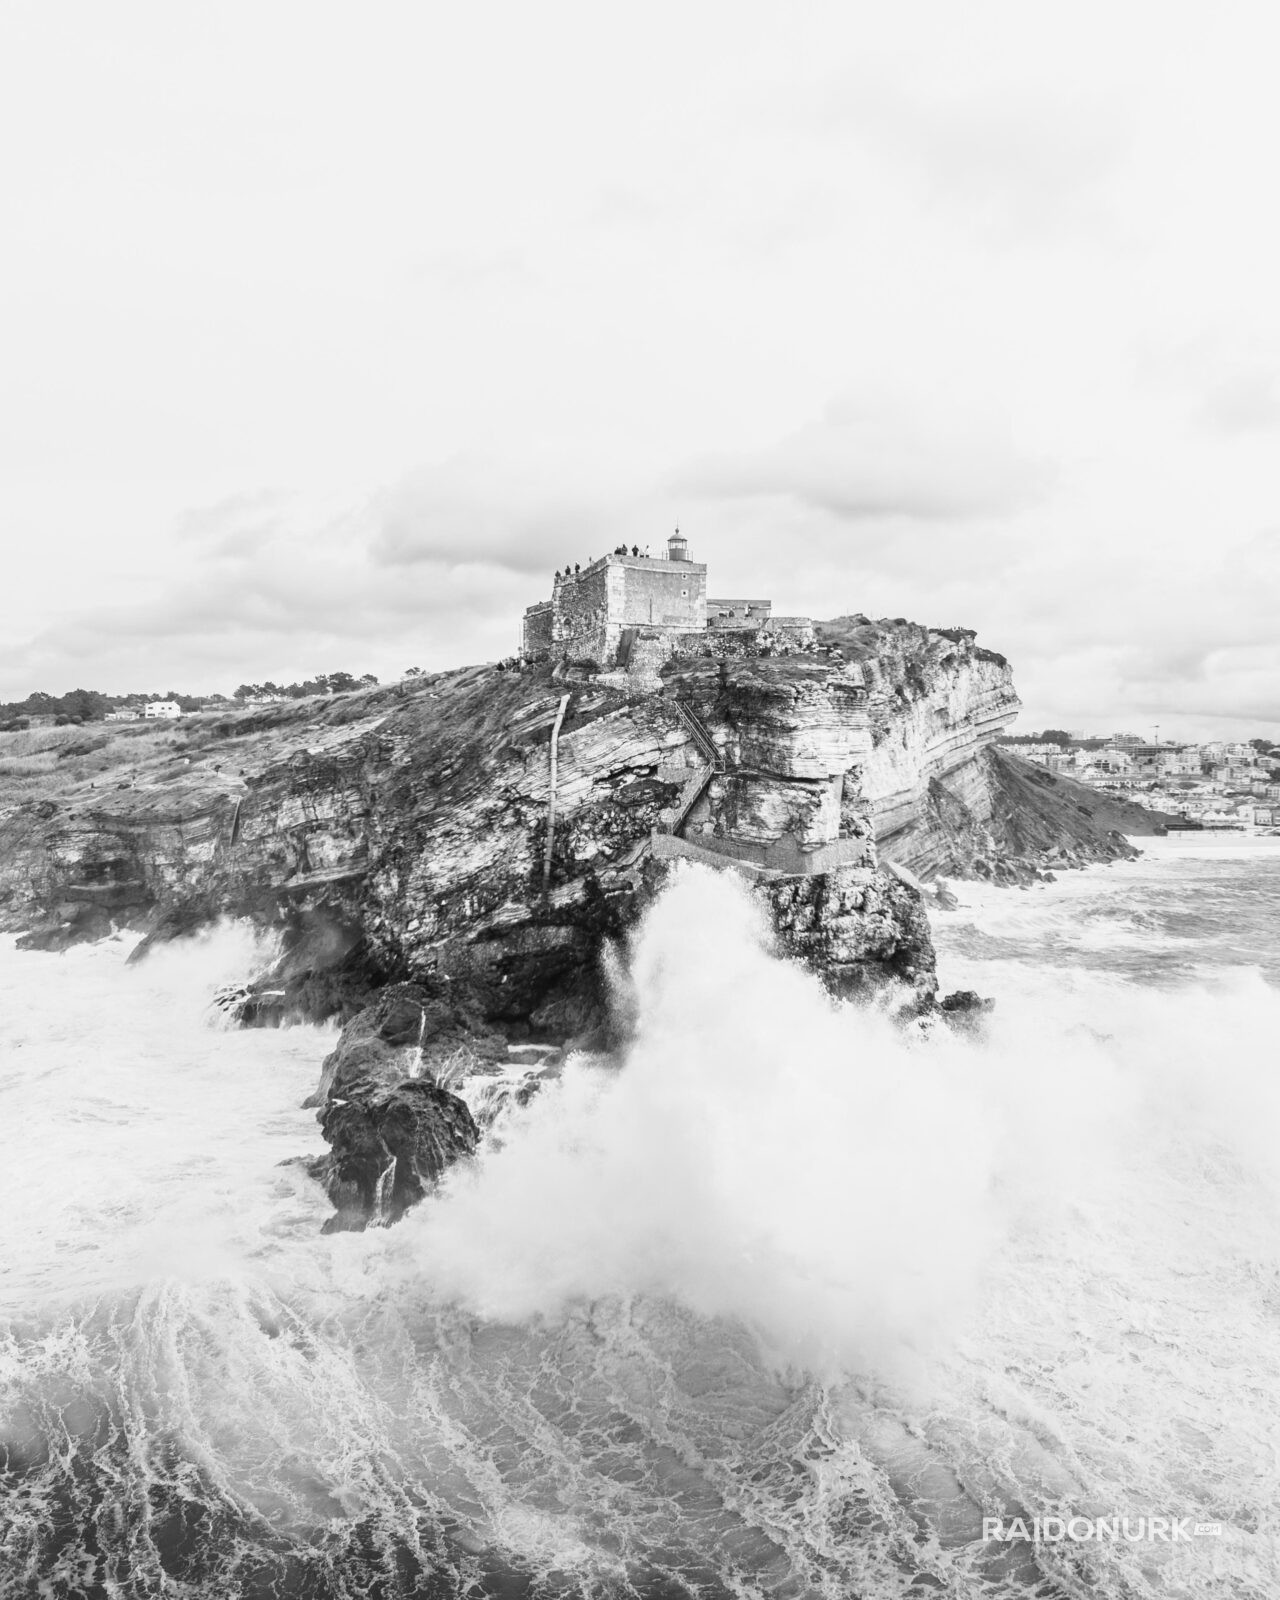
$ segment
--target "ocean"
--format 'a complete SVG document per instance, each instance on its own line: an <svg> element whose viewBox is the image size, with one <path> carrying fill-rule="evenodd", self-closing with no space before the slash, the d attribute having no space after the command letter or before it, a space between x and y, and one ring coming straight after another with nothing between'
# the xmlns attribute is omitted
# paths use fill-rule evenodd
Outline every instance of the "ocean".
<svg viewBox="0 0 1280 1600"><path fill-rule="evenodd" d="M313 1114L302 1110L333 1030L229 1031L212 996L270 954L238 926L125 965L132 938L51 954L0 952L0 1598L392 1600L396 1597L780 1597L1213 1597L1274 1600L1280 1585L1280 840L1183 837L1143 842L1143 857L1018 891L957 884L958 907L932 915L944 987L974 989L998 1002L979 1033L895 1026L883 1013L834 1006L806 973L774 956L756 907L731 876L686 869L609 967L619 1002L637 1021L623 1064L573 1057L558 1084L500 1119L482 1156L394 1229L321 1237L329 1206L293 1160L323 1149Z"/></svg>

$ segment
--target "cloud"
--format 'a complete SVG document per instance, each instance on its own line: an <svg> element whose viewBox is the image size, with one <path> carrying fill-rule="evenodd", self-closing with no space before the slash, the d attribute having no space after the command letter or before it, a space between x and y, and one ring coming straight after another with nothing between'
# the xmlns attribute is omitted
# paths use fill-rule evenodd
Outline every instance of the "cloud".
<svg viewBox="0 0 1280 1600"><path fill-rule="evenodd" d="M1172 386L1190 395L1194 419L1211 430L1230 437L1274 429L1280 422L1280 342L1272 336L1215 329L1173 344L1148 341L1139 352L1139 372L1149 383Z"/></svg>
<svg viewBox="0 0 1280 1600"><path fill-rule="evenodd" d="M288 677L343 666L380 673L413 664L442 666L509 653L525 606L549 592L552 569L600 554L621 540L657 547L679 517L721 585L762 584L784 604L798 606L803 585L828 564L832 580L810 605L817 612L858 608L866 591L848 584L847 528L861 529L860 568L879 573L888 596L923 565L937 581L973 566L975 538L991 559L1009 534L978 522L1000 521L1044 492L1045 474L991 424L869 393L832 403L823 416L764 450L710 453L648 476L591 452L519 457L497 448L459 453L404 475L355 504L321 501L267 487L183 512L148 584L126 601L68 615L32 638L0 649L0 669L14 693L87 676L106 689L198 673L200 687L212 673L235 681ZM778 529L797 530L809 552L803 570L778 571ZM910 546L884 532L905 521L915 526Z"/></svg>
<svg viewBox="0 0 1280 1600"><path fill-rule="evenodd" d="M1046 464L1030 459L1016 448L1006 429L933 410L932 415L892 397L848 397L829 406L821 417L759 451L710 454L691 460L674 475L675 487L705 497L781 497L822 510L845 522L893 518L927 522L960 520L980 516L1006 516L1036 502L1046 494L1052 477Z"/></svg>
<svg viewBox="0 0 1280 1600"><path fill-rule="evenodd" d="M1280 643L1275 624L1280 585L1280 531L1266 530L1224 546L1203 540L1189 553L1176 547L1143 549L1118 537L1111 549L1096 544L1067 549L1056 571L1035 558L1000 575L1001 637L987 640L1010 656L1024 704L1023 726L1122 726L1126 721L1159 722L1165 736L1280 734Z"/></svg>
<svg viewBox="0 0 1280 1600"><path fill-rule="evenodd" d="M234 558L251 553L277 535L282 517L287 517L293 496L284 490L263 489L227 497L208 506L187 509L177 517L172 534L173 543L201 550L207 555Z"/></svg>
<svg viewBox="0 0 1280 1600"><path fill-rule="evenodd" d="M1259 363L1238 368L1219 377L1206 387L1201 404L1201 415L1211 424L1225 433L1234 434L1274 428L1280 421L1280 376L1275 367Z"/></svg>
<svg viewBox="0 0 1280 1600"><path fill-rule="evenodd" d="M1133 141L1130 118L1115 99L1097 92L1066 95L1062 90L988 84L924 92L903 82L860 75L839 81L820 97L813 114L824 132L842 129L913 176L934 205L962 216L968 222L1006 234L1033 234L1101 218L1100 198L1105 184L1118 171Z"/></svg>
<svg viewBox="0 0 1280 1600"><path fill-rule="evenodd" d="M480 291L491 288L509 292L537 287L540 279L523 252L513 247L499 249L452 249L431 251L409 267L409 277L448 293Z"/></svg>
<svg viewBox="0 0 1280 1600"><path fill-rule="evenodd" d="M374 495L368 506L371 560L378 565L407 568L429 562L451 567L480 562L495 565L515 574L547 576L563 563L602 554L621 539L653 541L656 527L665 527L665 512L659 516L654 484L638 483L626 472L611 471L584 457L530 465L496 453L469 452L419 469Z"/></svg>
<svg viewBox="0 0 1280 1600"><path fill-rule="evenodd" d="M67 616L29 640L8 642L0 650L0 675L18 696L41 684L84 680L113 691L164 680L186 688L225 687L247 679L294 677L340 668L388 673L412 664L447 665L509 653L516 637L514 619L534 596L526 579L496 564L424 555L407 578L403 568L370 559L379 527L369 508L336 510L272 491L235 497L185 514L175 530L174 561L159 588L140 598Z"/></svg>

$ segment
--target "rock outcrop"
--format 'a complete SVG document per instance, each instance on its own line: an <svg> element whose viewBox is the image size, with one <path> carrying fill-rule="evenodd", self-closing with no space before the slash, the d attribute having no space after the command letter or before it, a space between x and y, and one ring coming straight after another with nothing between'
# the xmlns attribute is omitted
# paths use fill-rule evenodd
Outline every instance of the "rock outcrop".
<svg viewBox="0 0 1280 1600"><path fill-rule="evenodd" d="M321 1183L335 1207L336 1215L324 1224L323 1232L359 1231L370 1225L391 1225L428 1194L448 1165L475 1152L480 1135L464 1101L425 1077L367 1091L350 1100L335 1097L326 1104L321 1116L321 1129L332 1150L311 1166L312 1175Z"/></svg>
<svg viewBox="0 0 1280 1600"><path fill-rule="evenodd" d="M506 1044L444 999L415 984L394 984L346 1024L335 1047L323 1063L319 1085L304 1105L318 1107L322 1133L331 1150L308 1169L325 1189L336 1210L324 1231L358 1231L370 1225L390 1225L426 1196L449 1165L475 1152L480 1135L467 1104L440 1080L461 1078L478 1067L506 1059Z"/></svg>
<svg viewBox="0 0 1280 1600"><path fill-rule="evenodd" d="M478 667L342 697L184 723L161 759L113 769L111 781L68 783L0 815L0 921L50 948L121 924L179 936L223 915L248 916L282 935L280 963L240 1001L245 1021L356 1015L382 987L408 980L425 985L432 1002L506 1037L608 1044L610 1020L598 962L603 943L626 933L684 856L745 873L769 902L781 942L842 994L866 993L901 979L910 1005L932 1002L933 956L919 890L883 868L993 877L1128 852L1107 807L992 746L1018 709L1008 665L965 633L848 617L818 628L819 648L730 659L689 656L667 662L647 692L539 668L517 673ZM366 1063L403 1046L378 1033ZM549 746L559 717L554 798Z"/></svg>
<svg viewBox="0 0 1280 1600"><path fill-rule="evenodd" d="M899 984L926 1008L937 993L934 949L922 896L883 869L871 876L839 868L831 872L802 877L785 877L763 886L782 948L824 974L829 987L842 998L866 999Z"/></svg>
<svg viewBox="0 0 1280 1600"><path fill-rule="evenodd" d="M451 1081L474 1072L478 1066L506 1061L507 1041L448 998L417 983L391 984L344 1026L335 1049L324 1059L317 1088L303 1104L309 1107L324 1106L331 1098L351 1098L359 1088L385 1088L424 1074L436 1081Z"/></svg>

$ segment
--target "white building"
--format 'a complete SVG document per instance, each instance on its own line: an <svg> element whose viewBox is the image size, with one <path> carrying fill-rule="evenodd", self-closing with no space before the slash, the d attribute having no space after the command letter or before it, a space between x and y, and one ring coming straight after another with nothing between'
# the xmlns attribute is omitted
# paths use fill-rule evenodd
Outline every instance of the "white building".
<svg viewBox="0 0 1280 1600"><path fill-rule="evenodd" d="M1229 784L1247 788L1256 780L1265 784L1269 779L1269 770L1247 762L1233 763L1218 770L1216 775Z"/></svg>
<svg viewBox="0 0 1280 1600"><path fill-rule="evenodd" d="M1013 754L1040 765L1049 766L1060 763L1065 754L1071 756L1071 752L1064 752L1064 747L1053 742L1044 743L1012 744L1007 747Z"/></svg>
<svg viewBox="0 0 1280 1600"><path fill-rule="evenodd" d="M1160 769L1163 774L1174 776L1200 776L1202 764L1202 756L1198 747L1191 747L1160 758Z"/></svg>
<svg viewBox="0 0 1280 1600"><path fill-rule="evenodd" d="M144 713L146 718L171 719L179 718L182 714L181 709L177 701L166 701L146 702Z"/></svg>

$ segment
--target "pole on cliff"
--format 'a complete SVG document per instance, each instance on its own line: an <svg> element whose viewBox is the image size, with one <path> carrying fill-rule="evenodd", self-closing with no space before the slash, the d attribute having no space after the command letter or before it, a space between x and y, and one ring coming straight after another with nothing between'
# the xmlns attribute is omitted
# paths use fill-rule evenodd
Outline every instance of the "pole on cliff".
<svg viewBox="0 0 1280 1600"><path fill-rule="evenodd" d="M560 700L551 734L550 751L549 796L544 861L544 893L549 889L552 866L556 803L558 747L559 733L571 695L566 693Z"/></svg>

